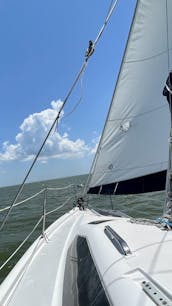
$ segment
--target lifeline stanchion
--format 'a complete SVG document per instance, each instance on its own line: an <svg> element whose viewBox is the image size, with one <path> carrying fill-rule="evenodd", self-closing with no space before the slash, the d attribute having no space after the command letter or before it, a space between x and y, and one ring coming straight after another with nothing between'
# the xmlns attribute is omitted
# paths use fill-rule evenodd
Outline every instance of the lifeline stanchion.
<svg viewBox="0 0 172 306"><path fill-rule="evenodd" d="M43 215L42 230L42 237L46 238L45 237L45 229L46 215L46 210L47 196L47 187L45 187L44 190L44 194L43 209Z"/></svg>

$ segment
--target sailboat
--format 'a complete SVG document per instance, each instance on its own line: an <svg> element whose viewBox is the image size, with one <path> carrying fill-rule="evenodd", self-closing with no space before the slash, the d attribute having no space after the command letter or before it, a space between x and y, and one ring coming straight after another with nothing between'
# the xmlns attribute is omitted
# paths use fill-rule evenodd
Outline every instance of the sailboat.
<svg viewBox="0 0 172 306"><path fill-rule="evenodd" d="M166 79L172 66L172 1L168 0L138 0L136 6L127 43L105 125L90 173L87 186L84 191L88 193L114 195L140 193L161 190L166 188L167 198L162 218L158 220L144 220L131 218L123 213L112 211L103 212L88 208L84 203L84 195L78 199L77 206L57 220L48 229L43 228L43 233L25 253L0 286L0 305L19 306L56 306L112 305L121 306L128 305L135 306L172 305L172 236L169 204L171 199L170 188L171 158L168 159L168 140L170 133L170 113L168 104L162 93ZM91 55L93 46L86 55Z"/></svg>

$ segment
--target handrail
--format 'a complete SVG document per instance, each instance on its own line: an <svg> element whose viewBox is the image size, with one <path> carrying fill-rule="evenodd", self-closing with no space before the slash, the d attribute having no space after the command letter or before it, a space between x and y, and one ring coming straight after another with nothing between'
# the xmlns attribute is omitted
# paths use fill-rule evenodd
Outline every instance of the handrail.
<svg viewBox="0 0 172 306"><path fill-rule="evenodd" d="M127 255L131 254L131 251L128 245L124 239L120 236L109 226L105 226L104 231L107 236L116 248L121 254L126 256Z"/></svg>

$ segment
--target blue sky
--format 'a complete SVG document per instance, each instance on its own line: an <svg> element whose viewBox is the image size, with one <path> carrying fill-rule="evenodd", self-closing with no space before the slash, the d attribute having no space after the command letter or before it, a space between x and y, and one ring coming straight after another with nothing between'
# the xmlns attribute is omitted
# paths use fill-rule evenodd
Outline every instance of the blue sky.
<svg viewBox="0 0 172 306"><path fill-rule="evenodd" d="M21 182L33 158L44 138L46 133L84 60L84 55L88 45L88 41L95 39L105 19L111 0L63 1L54 0L48 1L43 0L17 1L8 0L4 1L0 0L0 37L1 41L0 56L0 99L1 103L0 122L0 186L17 184ZM135 0L120 0L101 38L82 78L75 89L64 110L58 129L53 132L45 148L28 181L36 181L88 173L98 140L102 130L113 92L135 5ZM78 102L82 98L80 103L74 112L70 113Z"/></svg>

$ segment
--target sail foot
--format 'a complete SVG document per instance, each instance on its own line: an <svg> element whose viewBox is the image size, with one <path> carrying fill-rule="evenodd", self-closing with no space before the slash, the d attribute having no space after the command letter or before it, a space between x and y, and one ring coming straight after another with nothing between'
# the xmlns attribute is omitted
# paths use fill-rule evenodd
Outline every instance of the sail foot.
<svg viewBox="0 0 172 306"><path fill-rule="evenodd" d="M166 172L166 170L164 170L159 172L127 180L118 182L114 182L107 184L94 186L90 186L88 193L95 194L103 194L107 195L112 194L120 195L127 194L135 194L149 192L164 190L165 190Z"/></svg>

